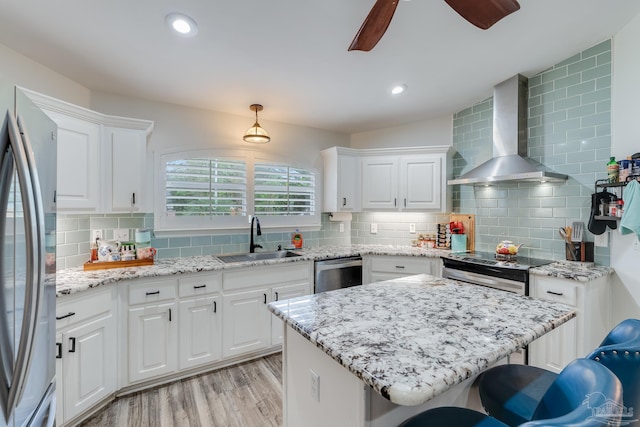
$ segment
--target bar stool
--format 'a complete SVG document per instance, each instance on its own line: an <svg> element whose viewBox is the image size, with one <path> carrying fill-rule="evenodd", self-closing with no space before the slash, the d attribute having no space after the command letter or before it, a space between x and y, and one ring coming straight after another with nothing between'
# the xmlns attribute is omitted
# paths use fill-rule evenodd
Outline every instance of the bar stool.
<svg viewBox="0 0 640 427"><path fill-rule="evenodd" d="M587 359L577 359L565 367L541 398L530 421L520 424L520 427L558 427L562 426L583 427L607 427L619 424L621 418L622 398L622 386L620 380L609 370L597 362ZM403 422L399 427L506 427L509 426L490 416L466 408L444 407L425 411Z"/></svg>

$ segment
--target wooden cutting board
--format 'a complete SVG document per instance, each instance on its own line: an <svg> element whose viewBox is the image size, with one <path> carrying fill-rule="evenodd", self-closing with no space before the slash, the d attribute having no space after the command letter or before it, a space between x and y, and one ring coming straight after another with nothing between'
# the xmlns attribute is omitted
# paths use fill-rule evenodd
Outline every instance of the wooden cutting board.
<svg viewBox="0 0 640 427"><path fill-rule="evenodd" d="M475 214L450 214L450 222L462 222L464 226L465 232L467 236L467 251L471 252L475 250Z"/></svg>

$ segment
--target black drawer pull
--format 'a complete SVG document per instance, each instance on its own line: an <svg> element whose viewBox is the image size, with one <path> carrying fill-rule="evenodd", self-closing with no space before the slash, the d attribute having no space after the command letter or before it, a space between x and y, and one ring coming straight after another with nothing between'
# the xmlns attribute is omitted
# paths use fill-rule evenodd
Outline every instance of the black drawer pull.
<svg viewBox="0 0 640 427"><path fill-rule="evenodd" d="M216 313L217 311L217 304L215 300L213 303L213 313Z"/></svg>
<svg viewBox="0 0 640 427"><path fill-rule="evenodd" d="M170 307L168 314L168 319L170 323L172 320L172 310Z"/></svg>
<svg viewBox="0 0 640 427"><path fill-rule="evenodd" d="M57 351L56 357L57 359L61 359L62 357L62 343L56 343L56 347Z"/></svg>
<svg viewBox="0 0 640 427"><path fill-rule="evenodd" d="M147 297L148 296L153 295L159 295L160 293L159 289L158 291L148 292L146 292Z"/></svg>
<svg viewBox="0 0 640 427"><path fill-rule="evenodd" d="M206 285L204 284L200 285L194 285L193 289L194 288L195 289L199 289L206 288Z"/></svg>
<svg viewBox="0 0 640 427"><path fill-rule="evenodd" d="M550 294L558 296L563 296L563 293L560 293L552 291L547 291L548 294Z"/></svg>
<svg viewBox="0 0 640 427"><path fill-rule="evenodd" d="M402 265L396 265L395 268L399 269L403 269L406 267Z"/></svg>
<svg viewBox="0 0 640 427"><path fill-rule="evenodd" d="M135 205L136 203L136 197L135 193L132 193L132 204Z"/></svg>
<svg viewBox="0 0 640 427"><path fill-rule="evenodd" d="M77 352L76 351L76 339L75 337L71 337L69 338L71 345L69 351L71 353Z"/></svg>
<svg viewBox="0 0 640 427"><path fill-rule="evenodd" d="M345 198L343 198L343 201L342 206L345 207L347 203L347 199Z"/></svg>
<svg viewBox="0 0 640 427"><path fill-rule="evenodd" d="M267 302L267 294L265 293L263 294L264 298L264 304L268 303Z"/></svg>
<svg viewBox="0 0 640 427"><path fill-rule="evenodd" d="M62 319L70 317L75 315L77 313L73 312L69 312L68 314L57 317L56 316L56 320L62 320Z"/></svg>
<svg viewBox="0 0 640 427"><path fill-rule="evenodd" d="M275 301L278 301L279 300L279 296L278 292L275 292Z"/></svg>

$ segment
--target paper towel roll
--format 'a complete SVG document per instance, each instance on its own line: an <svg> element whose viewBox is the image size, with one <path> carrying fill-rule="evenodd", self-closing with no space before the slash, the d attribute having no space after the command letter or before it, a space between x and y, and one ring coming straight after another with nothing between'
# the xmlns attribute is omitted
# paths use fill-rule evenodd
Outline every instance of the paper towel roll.
<svg viewBox="0 0 640 427"><path fill-rule="evenodd" d="M348 212L333 212L329 213L329 220L332 221L337 221L342 222L351 221L352 219L352 213Z"/></svg>

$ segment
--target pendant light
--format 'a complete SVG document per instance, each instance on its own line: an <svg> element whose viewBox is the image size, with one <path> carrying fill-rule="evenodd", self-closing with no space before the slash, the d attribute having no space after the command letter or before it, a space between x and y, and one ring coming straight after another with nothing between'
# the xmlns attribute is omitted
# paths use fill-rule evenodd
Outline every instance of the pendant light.
<svg viewBox="0 0 640 427"><path fill-rule="evenodd" d="M262 143L266 143L270 141L270 137L266 130L263 129L258 122L258 112L263 110L263 106L259 104L250 104L250 110L255 112L256 118L254 125L248 129L243 137L244 142L255 143L259 144Z"/></svg>

